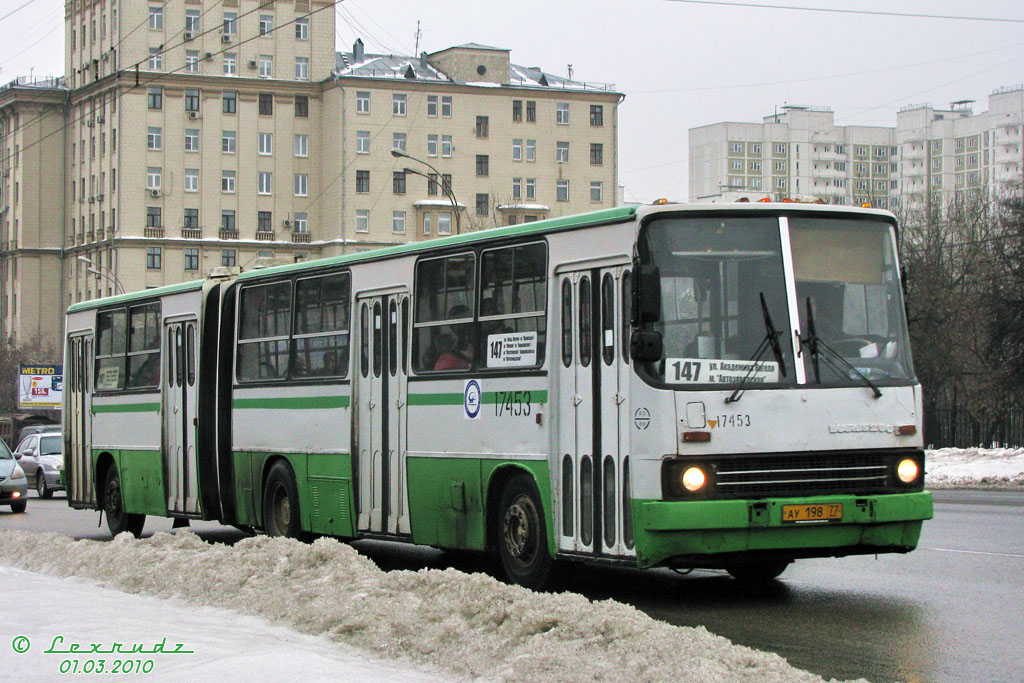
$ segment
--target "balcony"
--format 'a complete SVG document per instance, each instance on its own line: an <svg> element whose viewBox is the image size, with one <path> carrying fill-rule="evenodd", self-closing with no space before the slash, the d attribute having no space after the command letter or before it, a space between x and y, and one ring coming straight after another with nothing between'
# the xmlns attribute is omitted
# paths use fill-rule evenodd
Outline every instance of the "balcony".
<svg viewBox="0 0 1024 683"><path fill-rule="evenodd" d="M295 243L310 243L311 239L311 233L305 232L292 232L292 241Z"/></svg>
<svg viewBox="0 0 1024 683"><path fill-rule="evenodd" d="M160 238L164 237L164 231L163 227L146 227L144 230L144 237L151 238Z"/></svg>
<svg viewBox="0 0 1024 683"><path fill-rule="evenodd" d="M202 228L184 227L181 230L181 237L185 239L202 239Z"/></svg>
<svg viewBox="0 0 1024 683"><path fill-rule="evenodd" d="M219 238L225 240L237 240L239 237L239 233L237 229L226 229L222 228L219 232Z"/></svg>
<svg viewBox="0 0 1024 683"><path fill-rule="evenodd" d="M261 241L276 241L275 232L270 230L257 230L256 235L256 240Z"/></svg>

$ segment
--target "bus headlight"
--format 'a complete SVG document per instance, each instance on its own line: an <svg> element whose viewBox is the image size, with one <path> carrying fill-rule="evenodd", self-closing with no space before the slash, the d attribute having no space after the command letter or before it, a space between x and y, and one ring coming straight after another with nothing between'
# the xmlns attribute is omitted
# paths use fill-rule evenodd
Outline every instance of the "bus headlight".
<svg viewBox="0 0 1024 683"><path fill-rule="evenodd" d="M682 484L686 491L691 493L695 493L703 489L707 481L707 477L702 469L696 466L690 466L684 470L681 479Z"/></svg>
<svg viewBox="0 0 1024 683"><path fill-rule="evenodd" d="M909 458L905 458L898 463L896 470L897 476L902 483L906 484L910 484L914 482L918 479L920 472L920 468L918 464L915 460Z"/></svg>

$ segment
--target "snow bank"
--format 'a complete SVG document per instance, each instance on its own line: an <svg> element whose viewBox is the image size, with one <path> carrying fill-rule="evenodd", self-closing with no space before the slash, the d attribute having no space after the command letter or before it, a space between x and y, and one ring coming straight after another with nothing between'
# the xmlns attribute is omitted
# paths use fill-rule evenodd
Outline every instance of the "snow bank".
<svg viewBox="0 0 1024 683"><path fill-rule="evenodd" d="M945 448L926 451L926 488L1011 488L1024 487L1024 449Z"/></svg>
<svg viewBox="0 0 1024 683"><path fill-rule="evenodd" d="M76 541L66 536L0 530L0 557L4 563L55 575L88 577L123 591L177 599L190 604L232 609L387 657L440 668L457 677L543 681L629 680L634 681L819 681L818 676L794 668L779 656L736 645L701 628L678 627L654 620L632 607L612 601L593 602L576 594L544 594L505 584L483 574L468 575L453 569L384 572L349 546L327 538L308 545L287 539L256 536L231 546L207 544L190 532L162 533L140 540L123 533L111 542Z"/></svg>

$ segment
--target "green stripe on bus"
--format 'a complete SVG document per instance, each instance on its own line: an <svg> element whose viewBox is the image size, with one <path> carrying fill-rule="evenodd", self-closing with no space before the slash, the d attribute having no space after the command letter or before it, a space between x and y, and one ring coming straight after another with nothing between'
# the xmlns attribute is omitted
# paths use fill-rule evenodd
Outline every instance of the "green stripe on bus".
<svg viewBox="0 0 1024 683"><path fill-rule="evenodd" d="M322 409L345 408L350 407L350 397L346 395L336 396L288 397L280 398L235 398L232 403L234 409Z"/></svg>
<svg viewBox="0 0 1024 683"><path fill-rule="evenodd" d="M156 402L154 403L137 403L119 404L93 405L92 410L93 414L104 413L122 413L145 412L160 412L160 403Z"/></svg>
<svg viewBox="0 0 1024 683"><path fill-rule="evenodd" d="M428 406L453 405L464 405L464 393L422 393L420 394L409 394L408 399L409 405ZM515 392L483 392L482 397L482 404L491 405L509 400L508 395ZM529 402L533 404L546 404L548 399L548 392L545 390L531 391ZM520 391L520 400L524 399L523 395L527 391ZM501 394L500 400L498 394Z"/></svg>

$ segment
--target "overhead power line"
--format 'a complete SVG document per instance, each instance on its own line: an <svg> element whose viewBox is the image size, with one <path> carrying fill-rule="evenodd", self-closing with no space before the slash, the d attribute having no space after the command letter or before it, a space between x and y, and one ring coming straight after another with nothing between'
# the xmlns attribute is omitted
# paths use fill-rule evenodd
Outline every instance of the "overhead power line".
<svg viewBox="0 0 1024 683"><path fill-rule="evenodd" d="M901 12L881 11L856 9L831 8L737 2L728 2L717 0L665 0L678 3L735 7L827 13L913 18L1008 23L1024 24L1024 19L997 17L988 17Z"/></svg>
<svg viewBox="0 0 1024 683"><path fill-rule="evenodd" d="M29 0L13 10L2 16L0 16L0 21L1 21L9 17L35 1L36 0Z"/></svg>

